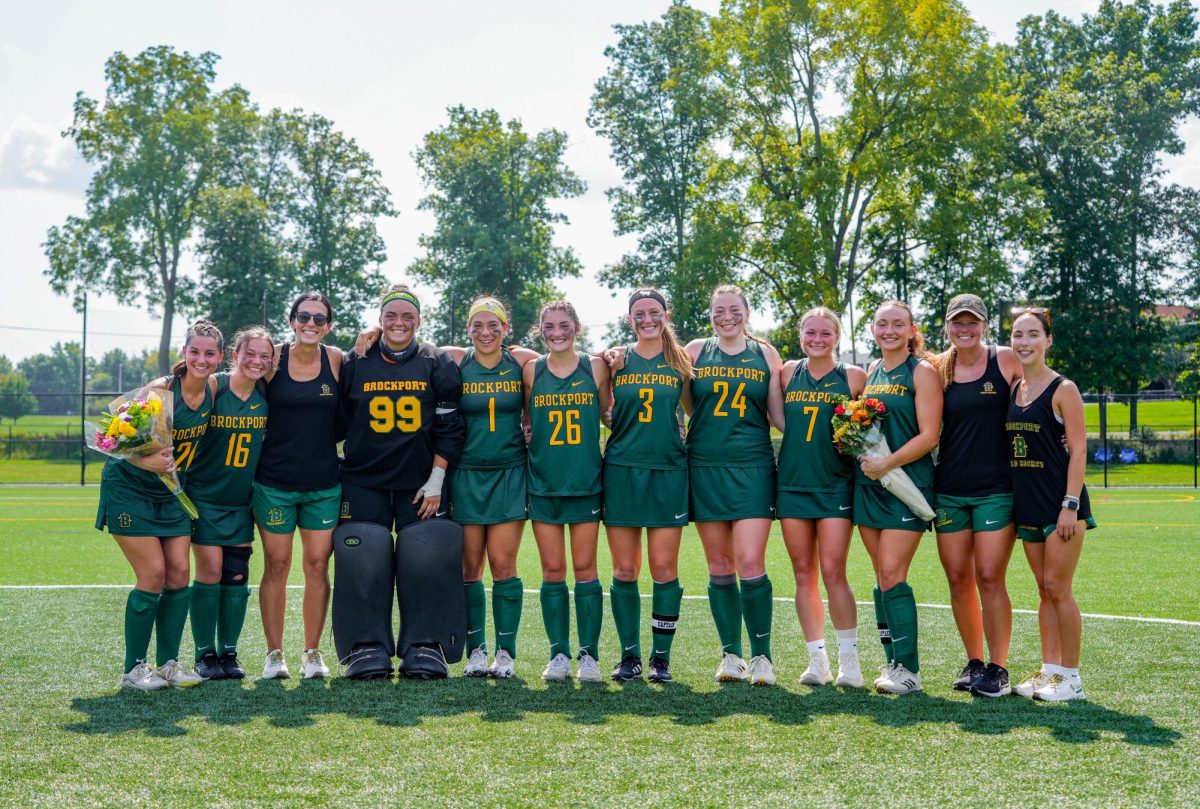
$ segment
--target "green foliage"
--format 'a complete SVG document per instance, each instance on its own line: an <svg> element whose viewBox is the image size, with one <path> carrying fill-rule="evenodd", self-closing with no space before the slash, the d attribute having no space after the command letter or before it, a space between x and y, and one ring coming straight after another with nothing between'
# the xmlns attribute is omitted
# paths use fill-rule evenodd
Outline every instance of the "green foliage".
<svg viewBox="0 0 1200 809"><path fill-rule="evenodd" d="M46 414L77 414L79 410L79 393L81 384L80 367L81 348L78 342L55 343L48 354L43 353L29 356L17 363L17 371L26 378L38 401L38 412ZM95 362L94 358L89 358L89 378Z"/></svg>
<svg viewBox="0 0 1200 809"><path fill-rule="evenodd" d="M30 393L30 382L23 374L14 372L0 373L0 418L9 418L15 423L17 419L37 411L38 399Z"/></svg>
<svg viewBox="0 0 1200 809"><path fill-rule="evenodd" d="M564 132L548 128L530 137L517 120L503 122L495 110L468 109L460 105L448 109L449 123L426 135L414 158L429 192L418 207L434 213L435 231L419 240L426 253L408 268L412 275L437 288L442 300L426 306L423 318L432 340L444 344L462 341L469 303L476 294L498 294L512 309L512 333L515 338L528 332L543 301L557 296L552 279L580 274L580 263L571 249L554 245L554 225L568 222L566 216L551 210L550 201L580 196L587 186L562 161L568 138Z"/></svg>
<svg viewBox="0 0 1200 809"><path fill-rule="evenodd" d="M0 354L0 374L4 374L12 372L13 368L11 361L7 357L6 355Z"/></svg>

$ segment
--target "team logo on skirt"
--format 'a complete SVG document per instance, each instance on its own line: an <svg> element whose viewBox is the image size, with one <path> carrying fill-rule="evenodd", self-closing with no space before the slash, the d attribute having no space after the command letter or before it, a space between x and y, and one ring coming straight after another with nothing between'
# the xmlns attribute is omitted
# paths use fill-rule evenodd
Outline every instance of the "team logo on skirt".
<svg viewBox="0 0 1200 809"><path fill-rule="evenodd" d="M284 521L284 515L282 509L278 507L273 507L268 510L266 523L269 525L282 525Z"/></svg>
<svg viewBox="0 0 1200 809"><path fill-rule="evenodd" d="M124 528L129 528L132 526L133 520L130 514L123 512L118 515L117 520L119 527Z"/></svg>
<svg viewBox="0 0 1200 809"><path fill-rule="evenodd" d="M351 515L350 512L350 505L349 501L342 501L340 509L340 517L343 519L349 519Z"/></svg>

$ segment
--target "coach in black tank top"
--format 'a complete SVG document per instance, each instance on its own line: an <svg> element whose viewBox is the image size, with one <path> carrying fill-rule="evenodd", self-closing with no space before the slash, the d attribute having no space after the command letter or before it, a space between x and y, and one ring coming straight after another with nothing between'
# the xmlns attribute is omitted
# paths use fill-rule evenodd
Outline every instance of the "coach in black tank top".
<svg viewBox="0 0 1200 809"><path fill-rule="evenodd" d="M264 574L260 588L260 605L268 651L262 676L266 679L290 677L282 649L287 580L291 564L294 531L299 528L302 540L305 584L303 600L305 639L302 668L305 678L329 676L318 647L329 605L328 561L332 551L332 533L338 522L341 494L336 439L339 393L338 381L344 357L340 350L321 343L333 324L330 303L320 292L305 292L293 303L289 318L295 340L279 348L279 364L268 380L267 395L270 417L253 489L253 508L265 554Z"/></svg>
<svg viewBox="0 0 1200 809"><path fill-rule="evenodd" d="M938 464L935 469L935 525L940 559L948 581L953 612L968 660L953 683L955 690L970 690L978 696L997 697L1011 692L1006 662L1011 641L1011 604L1004 579L1015 540L1011 488L1004 428L1011 382L1020 376L1020 366L1011 350L984 344L989 314L980 297L964 293L950 299L944 325L952 347L938 357L944 392ZM985 665L984 640L989 654Z"/></svg>

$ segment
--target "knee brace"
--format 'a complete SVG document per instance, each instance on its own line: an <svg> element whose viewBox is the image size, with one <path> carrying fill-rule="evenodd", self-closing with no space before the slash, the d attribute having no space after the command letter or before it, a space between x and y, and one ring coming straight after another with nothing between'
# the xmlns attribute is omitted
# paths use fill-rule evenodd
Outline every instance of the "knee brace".
<svg viewBox="0 0 1200 809"><path fill-rule="evenodd" d="M392 536L387 528L373 523L351 522L340 525L333 533L333 549L335 562L331 622L339 661L346 667L346 677L363 679L389 676L392 670L391 659L395 651L392 618L392 605L394 581L394 556Z"/></svg>
<svg viewBox="0 0 1200 809"><path fill-rule="evenodd" d="M462 583L462 528L454 521L443 519L431 519L405 526L397 536L395 564L396 590L400 613L400 631L397 640L398 655L403 657L411 645L434 645L440 648L447 662L458 662L463 655L467 632L467 612L465 590Z"/></svg>
<svg viewBox="0 0 1200 809"><path fill-rule="evenodd" d="M249 567L249 561L253 550L251 546L242 546L240 547L224 547L222 555L222 567L220 584L227 586L248 585Z"/></svg>

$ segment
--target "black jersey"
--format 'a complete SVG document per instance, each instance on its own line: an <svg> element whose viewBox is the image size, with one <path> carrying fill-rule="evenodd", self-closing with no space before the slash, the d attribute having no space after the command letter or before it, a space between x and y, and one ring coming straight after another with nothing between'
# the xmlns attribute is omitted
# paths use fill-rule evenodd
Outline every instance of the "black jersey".
<svg viewBox="0 0 1200 809"><path fill-rule="evenodd" d="M286 491L307 492L329 489L338 484L338 462L335 433L339 398L339 384L333 374L325 346L319 346L321 363L318 375L312 380L300 383L292 379L288 371L289 345L282 346L278 369L266 388L266 397L270 411L270 419L256 473L256 480L269 487Z"/></svg>
<svg viewBox="0 0 1200 809"><path fill-rule="evenodd" d="M448 353L430 343L413 343L393 360L383 354L376 343L363 358L352 356L342 368L339 386L341 391L340 420L345 436L345 457L341 469L341 481L369 488L414 489L422 485L429 476L435 453L454 465L459 460L465 440L465 426L458 409L462 390L460 371Z"/></svg>
<svg viewBox="0 0 1200 809"><path fill-rule="evenodd" d="M985 371L979 379L964 383L953 382L944 393L943 424L940 438L938 464L935 468L935 492L958 497L980 497L1013 491L1008 464L1007 438L1004 427L1008 411L1007 381L1000 369L994 346L989 346Z"/></svg>
<svg viewBox="0 0 1200 809"><path fill-rule="evenodd" d="M1014 387L1008 410L1007 433L1013 494L1014 517L1018 525L1046 526L1057 522L1066 490L1069 456L1062 442L1065 429L1053 410L1052 398L1064 378L1058 375L1032 403L1024 408L1016 404L1016 395L1019 385ZM1080 492L1079 521L1091 516L1088 493L1085 485Z"/></svg>

